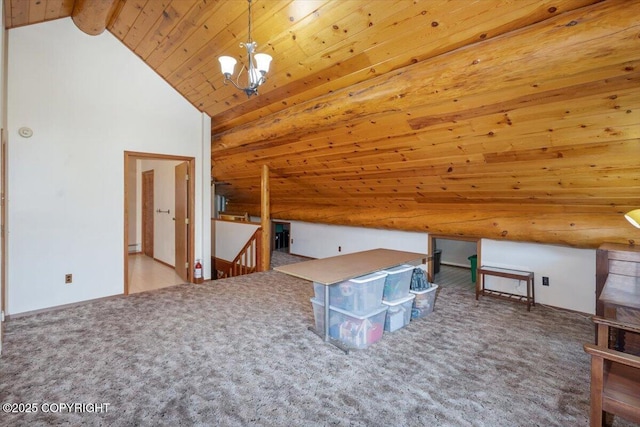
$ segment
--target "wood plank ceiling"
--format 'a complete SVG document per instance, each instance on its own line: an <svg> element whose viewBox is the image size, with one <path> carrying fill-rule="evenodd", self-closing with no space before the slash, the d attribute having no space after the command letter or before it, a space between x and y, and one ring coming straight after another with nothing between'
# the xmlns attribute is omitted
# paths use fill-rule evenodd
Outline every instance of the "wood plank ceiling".
<svg viewBox="0 0 640 427"><path fill-rule="evenodd" d="M247 2L235 0L5 0L6 27L11 28L58 18L78 15L83 10L101 10L103 25L200 110L212 117L212 178L227 183L216 190L229 198L229 210L260 214L260 174L264 163L271 169L271 211L274 218L421 231L443 234L595 247L602 242L640 242L640 235L620 215L640 204L640 0L616 0L253 0L253 37L260 51L273 55L272 67L259 95L251 98L222 81L217 57L226 54L244 60L246 55L238 44L247 39Z"/></svg>

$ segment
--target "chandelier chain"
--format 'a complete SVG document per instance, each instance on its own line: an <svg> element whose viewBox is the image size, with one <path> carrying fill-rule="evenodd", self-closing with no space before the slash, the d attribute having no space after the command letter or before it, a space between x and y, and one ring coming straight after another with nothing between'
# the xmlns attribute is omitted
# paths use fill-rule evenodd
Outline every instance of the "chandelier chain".
<svg viewBox="0 0 640 427"><path fill-rule="evenodd" d="M248 0L248 42L250 43L253 41L251 35L252 26L251 11L251 0Z"/></svg>

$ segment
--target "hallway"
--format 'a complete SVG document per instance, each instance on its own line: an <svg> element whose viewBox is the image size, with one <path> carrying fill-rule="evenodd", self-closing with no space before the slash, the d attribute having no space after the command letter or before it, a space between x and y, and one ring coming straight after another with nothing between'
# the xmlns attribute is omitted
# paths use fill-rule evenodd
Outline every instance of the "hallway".
<svg viewBox="0 0 640 427"><path fill-rule="evenodd" d="M142 254L132 254L128 256L128 268L129 294L131 294L163 288L184 283L184 281L178 276L173 268Z"/></svg>

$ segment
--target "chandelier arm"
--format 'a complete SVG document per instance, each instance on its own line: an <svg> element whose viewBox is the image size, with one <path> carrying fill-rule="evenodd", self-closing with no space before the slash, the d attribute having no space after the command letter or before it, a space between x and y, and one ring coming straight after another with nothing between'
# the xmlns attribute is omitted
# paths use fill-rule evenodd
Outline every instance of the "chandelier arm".
<svg viewBox="0 0 640 427"><path fill-rule="evenodd" d="M242 90L244 90L244 87L240 86L240 82L239 81L242 74L242 73L246 68L244 64L242 64L242 66L236 78L236 87Z"/></svg>
<svg viewBox="0 0 640 427"><path fill-rule="evenodd" d="M230 82L236 89L240 90L244 90L244 88L240 87L233 79L225 77L224 81L222 82L226 85Z"/></svg>

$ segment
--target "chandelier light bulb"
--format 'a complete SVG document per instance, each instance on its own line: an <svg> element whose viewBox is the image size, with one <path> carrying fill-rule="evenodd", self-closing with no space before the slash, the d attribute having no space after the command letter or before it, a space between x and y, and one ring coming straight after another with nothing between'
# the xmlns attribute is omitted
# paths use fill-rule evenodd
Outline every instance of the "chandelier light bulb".
<svg viewBox="0 0 640 427"><path fill-rule="evenodd" d="M218 58L220 63L221 69L222 74L227 78L231 77L234 73L235 66L237 62L235 58L228 56L222 56Z"/></svg>

